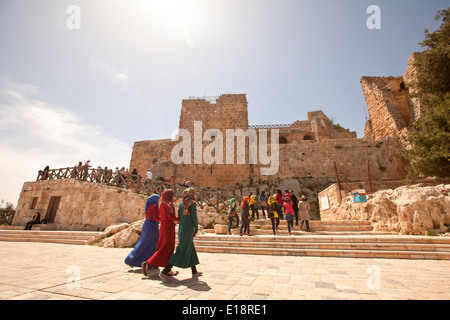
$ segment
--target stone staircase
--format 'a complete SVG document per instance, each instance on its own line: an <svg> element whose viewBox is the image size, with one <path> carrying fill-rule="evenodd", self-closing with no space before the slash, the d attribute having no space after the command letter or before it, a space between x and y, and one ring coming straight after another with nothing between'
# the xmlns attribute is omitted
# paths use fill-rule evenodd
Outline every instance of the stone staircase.
<svg viewBox="0 0 450 320"><path fill-rule="evenodd" d="M377 258L450 260L450 236L431 237L421 236L403 236L395 234L374 232L369 222L359 221L334 222L310 221L311 233L294 226L293 236L288 235L286 222L281 220L277 235L273 236L270 221L259 220L251 223L251 229L254 236L239 236L233 228L233 235L220 235L208 233L197 235L194 240L197 252L233 254L268 255L330 257ZM0 230L0 241L41 242L81 245L86 244L88 239L99 234L99 232L77 231L61 231L51 230L53 225L35 225L31 231L26 231L21 227L2 226Z"/></svg>
<svg viewBox="0 0 450 320"><path fill-rule="evenodd" d="M361 235L365 234L369 235L378 234L392 234L390 233L373 233L373 227L369 221L361 221L355 220L353 221L309 221L311 233L312 232L317 235ZM250 230L255 235L273 235L272 226L270 220L259 220L251 222ZM278 229L278 235L288 235L287 221L281 219ZM300 227L294 225L293 235L299 235L306 234L306 224L300 231Z"/></svg>
<svg viewBox="0 0 450 320"><path fill-rule="evenodd" d="M373 232L373 226L367 221L310 221L311 232L305 232L305 225L301 231L298 226L294 226L293 236L288 233L286 221L280 221L277 235L273 236L272 227L270 221L260 220L251 223L252 237L246 236L239 236L235 228L232 235L205 234L196 236L195 245L198 252L271 255L297 256L334 257L375 258L416 259L450 260L450 237L403 236L384 232Z"/></svg>
<svg viewBox="0 0 450 320"><path fill-rule="evenodd" d="M195 236L195 245L198 252L265 255L332 257L376 258L450 260L450 237L433 237L389 235L326 235L278 236L257 235L252 237L235 235L225 235L205 234Z"/></svg>
<svg viewBox="0 0 450 320"><path fill-rule="evenodd" d="M48 230L53 227L46 225L35 225L32 230L23 230L23 227L9 227L0 229L0 241L23 242L41 242L54 243L67 244L82 245L86 244L88 239L99 234L99 232L81 231L62 231Z"/></svg>

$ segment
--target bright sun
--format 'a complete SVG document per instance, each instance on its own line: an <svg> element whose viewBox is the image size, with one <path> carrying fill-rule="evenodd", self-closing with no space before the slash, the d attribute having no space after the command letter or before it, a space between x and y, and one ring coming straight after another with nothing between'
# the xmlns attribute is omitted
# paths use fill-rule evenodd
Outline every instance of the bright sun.
<svg viewBox="0 0 450 320"><path fill-rule="evenodd" d="M144 13L150 14L152 16L157 20L158 25L167 31L183 32L187 28L191 29L199 27L201 23L203 15L203 9L199 2L202 0L135 0L137 8Z"/></svg>

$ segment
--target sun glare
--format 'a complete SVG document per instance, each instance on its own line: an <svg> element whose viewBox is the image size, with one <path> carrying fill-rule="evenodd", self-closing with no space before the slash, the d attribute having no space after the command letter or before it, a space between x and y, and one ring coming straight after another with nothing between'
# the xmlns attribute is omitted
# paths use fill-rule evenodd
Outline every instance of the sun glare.
<svg viewBox="0 0 450 320"><path fill-rule="evenodd" d="M186 28L191 30L200 27L203 14L203 10L199 0L135 0L137 8L144 14L147 14L155 19L158 25L166 31L173 32L179 32L184 33Z"/></svg>

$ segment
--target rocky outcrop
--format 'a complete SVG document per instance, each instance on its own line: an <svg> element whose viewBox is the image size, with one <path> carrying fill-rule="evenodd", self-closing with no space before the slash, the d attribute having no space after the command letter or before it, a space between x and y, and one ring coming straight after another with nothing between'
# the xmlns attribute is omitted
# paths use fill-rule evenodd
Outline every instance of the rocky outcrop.
<svg viewBox="0 0 450 320"><path fill-rule="evenodd" d="M124 223L117 225L113 225L108 227L99 235L88 240L88 245L93 245L102 247L106 247L127 248L134 247L138 241L140 237L142 226L145 220L144 219L130 224Z"/></svg>
<svg viewBox="0 0 450 320"><path fill-rule="evenodd" d="M407 235L423 235L431 232L436 233L443 233L447 232L450 225L450 184L443 184L436 186L424 186L419 184L411 186L404 186L394 189L382 190L368 196L368 202L362 205L364 217L374 223L374 231L385 231L394 232ZM361 213L359 205L354 203L353 196L349 193L342 201L341 205L335 205L331 208L333 220L357 220L361 218Z"/></svg>
<svg viewBox="0 0 450 320"><path fill-rule="evenodd" d="M142 219L133 223L124 223L110 226L103 232L99 235L89 240L87 244L103 247L128 248L133 248L139 240L143 224L146 220ZM199 233L201 233L205 227L213 228L215 224L221 224L225 223L225 218L227 223L226 215L200 210L198 208L197 212L199 227ZM178 225L176 225L176 233L177 231Z"/></svg>

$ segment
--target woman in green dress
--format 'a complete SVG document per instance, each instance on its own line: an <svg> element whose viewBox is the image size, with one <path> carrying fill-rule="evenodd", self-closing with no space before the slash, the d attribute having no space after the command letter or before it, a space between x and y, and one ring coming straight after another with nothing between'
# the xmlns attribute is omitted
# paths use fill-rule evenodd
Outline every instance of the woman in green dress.
<svg viewBox="0 0 450 320"><path fill-rule="evenodd" d="M169 277L169 273L174 265L181 268L191 268L192 272L192 275L197 277L202 275L202 272L197 271L196 266L199 262L193 240L198 231L198 224L195 199L195 190L192 188L188 188L183 191L183 200L180 204L178 214L180 219L178 237L179 242L176 251L172 256L167 265L160 274L160 277L165 283Z"/></svg>

